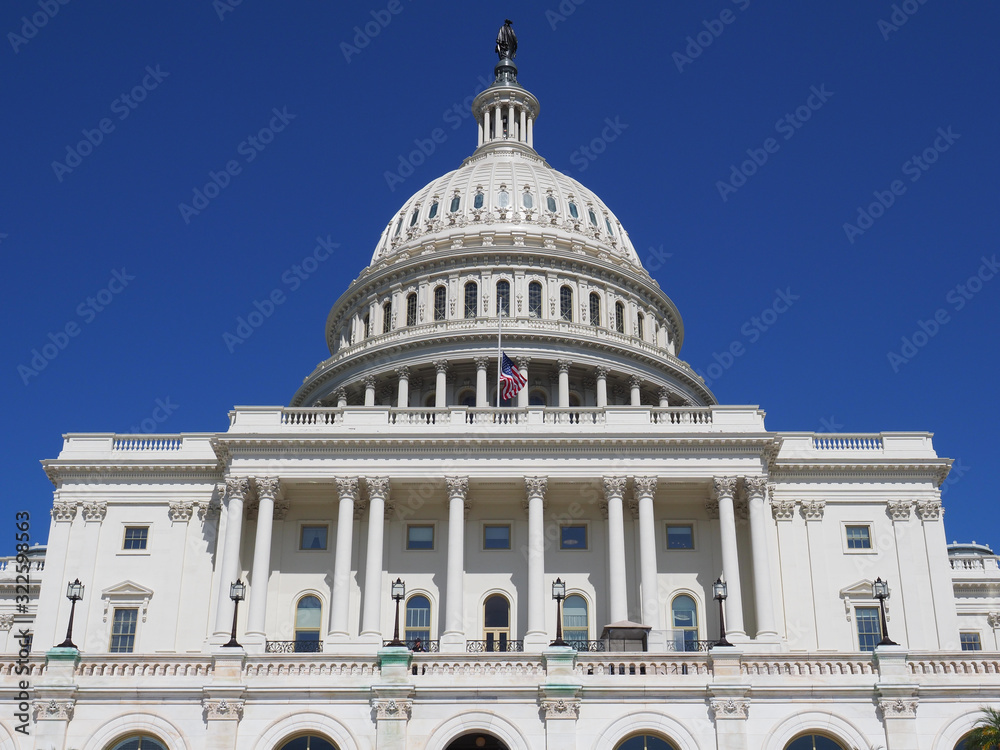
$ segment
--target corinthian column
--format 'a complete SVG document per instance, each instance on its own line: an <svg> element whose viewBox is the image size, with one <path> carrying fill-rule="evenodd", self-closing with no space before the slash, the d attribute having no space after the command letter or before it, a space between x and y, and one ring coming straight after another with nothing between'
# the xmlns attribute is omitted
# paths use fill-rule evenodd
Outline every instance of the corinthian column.
<svg viewBox="0 0 1000 750"><path fill-rule="evenodd" d="M407 408L409 405L409 368L406 366L399 366L395 371L398 377L397 408Z"/></svg>
<svg viewBox="0 0 1000 750"><path fill-rule="evenodd" d="M627 481L626 477L605 477L603 482L608 511L608 542L609 560L608 573L609 595L609 617L611 623L628 620L623 508L623 497Z"/></svg>
<svg viewBox="0 0 1000 750"><path fill-rule="evenodd" d="M265 477L254 480L259 501L253 563L250 581L250 594L248 606L247 629L248 642L263 646L266 641L265 631L267 594L270 569L270 560L275 500L280 491L279 479Z"/></svg>
<svg viewBox="0 0 1000 750"><path fill-rule="evenodd" d="M377 642L381 647L381 610L383 578L382 564L383 556L383 536L385 520L385 505L389 497L390 483L388 477L373 477L366 480L369 497L367 551L363 613L362 618L362 637Z"/></svg>
<svg viewBox="0 0 1000 750"><path fill-rule="evenodd" d="M527 560L528 576L528 596L527 631L525 635L525 644L541 648L545 646L548 640L546 636L544 611L545 603L544 570L544 497L547 486L547 479L543 477L526 477L525 482L528 506L528 556Z"/></svg>
<svg viewBox="0 0 1000 750"><path fill-rule="evenodd" d="M349 636L348 625L349 621L350 583L352 563L352 549L354 510L358 495L358 480L354 478L337 478L339 497L339 508L334 566L334 584L330 610L330 622L329 639L334 640L346 641Z"/></svg>
<svg viewBox="0 0 1000 750"><path fill-rule="evenodd" d="M224 636L230 632L232 621L234 604L230 597L230 585L241 577L240 553L244 507L244 502L248 498L250 487L248 478L231 478L226 479L225 501L227 523L224 550L220 573L215 634Z"/></svg>
<svg viewBox="0 0 1000 750"><path fill-rule="evenodd" d="M753 580L757 625L756 638L762 640L777 640L777 632L775 626L773 601L770 587L771 583L770 566L766 532L767 516L765 504L767 489L767 479L761 476L744 478L744 485L748 496L753 568Z"/></svg>
<svg viewBox="0 0 1000 750"><path fill-rule="evenodd" d="M484 407L488 406L489 402L487 387L487 368L490 362L489 358L483 357L479 357L475 359L477 371L476 386L476 407Z"/></svg>
<svg viewBox="0 0 1000 750"><path fill-rule="evenodd" d="M736 489L736 477L715 477L714 482L714 489L718 499L721 542L721 551L724 579L727 584L727 597L725 604L726 635L734 634L739 639L745 638L742 604L733 494Z"/></svg>
<svg viewBox="0 0 1000 750"><path fill-rule="evenodd" d="M435 408L441 408L447 406L447 378L448 362L444 360L439 361L435 361L434 365L436 373L435 394Z"/></svg>
<svg viewBox="0 0 1000 750"><path fill-rule="evenodd" d="M657 477L636 477L634 481L634 493L638 503L639 521L641 600L642 623L655 631L661 630L661 609L658 594L658 582L656 552L656 535L653 506L653 499L657 484Z"/></svg>
<svg viewBox="0 0 1000 750"><path fill-rule="evenodd" d="M449 509L445 625L445 631L442 635L440 646L442 651L457 652L464 652L466 648L464 618L464 546L465 524L465 504L468 488L468 477L447 477L446 481L449 495Z"/></svg>
<svg viewBox="0 0 1000 750"><path fill-rule="evenodd" d="M608 368L601 366L595 368L596 386L596 404L598 408L603 408L607 406L607 380Z"/></svg>

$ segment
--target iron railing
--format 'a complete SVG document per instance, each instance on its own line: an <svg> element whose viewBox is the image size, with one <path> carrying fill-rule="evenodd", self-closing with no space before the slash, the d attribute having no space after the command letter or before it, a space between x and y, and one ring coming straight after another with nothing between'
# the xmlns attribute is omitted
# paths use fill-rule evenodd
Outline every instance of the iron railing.
<svg viewBox="0 0 1000 750"><path fill-rule="evenodd" d="M467 640L467 652L473 653L496 652L523 652L523 640L516 640L499 639L495 640Z"/></svg>
<svg viewBox="0 0 1000 750"><path fill-rule="evenodd" d="M572 639L565 642L579 652L603 652L607 651L607 642L604 640L578 640Z"/></svg>
<svg viewBox="0 0 1000 750"><path fill-rule="evenodd" d="M409 639L402 642L408 649L415 652L426 652L435 653L439 652L439 640L434 640ZM393 642L390 640L383 640L383 647L391 646ZM419 646L416 642L420 640Z"/></svg>
<svg viewBox="0 0 1000 750"><path fill-rule="evenodd" d="M323 642L319 640L281 641L273 641L267 640L265 649L267 653L323 653Z"/></svg>
<svg viewBox="0 0 1000 750"><path fill-rule="evenodd" d="M707 651L718 644L719 640L672 640L667 643L667 650L679 652L700 652Z"/></svg>

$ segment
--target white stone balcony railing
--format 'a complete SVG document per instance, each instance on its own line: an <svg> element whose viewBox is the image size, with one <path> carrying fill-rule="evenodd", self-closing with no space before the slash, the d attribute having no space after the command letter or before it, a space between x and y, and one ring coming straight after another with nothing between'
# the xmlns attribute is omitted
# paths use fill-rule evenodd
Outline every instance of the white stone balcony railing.
<svg viewBox="0 0 1000 750"><path fill-rule="evenodd" d="M899 459L938 458L933 448L932 435L926 432L834 433L793 432L781 434L782 444L778 459L828 459L832 460L855 459Z"/></svg>
<svg viewBox="0 0 1000 750"><path fill-rule="evenodd" d="M954 556L949 558L950 566L953 571L960 574L973 574L980 573L986 575L995 575L1000 573L1000 557L983 555L966 557L962 556Z"/></svg>

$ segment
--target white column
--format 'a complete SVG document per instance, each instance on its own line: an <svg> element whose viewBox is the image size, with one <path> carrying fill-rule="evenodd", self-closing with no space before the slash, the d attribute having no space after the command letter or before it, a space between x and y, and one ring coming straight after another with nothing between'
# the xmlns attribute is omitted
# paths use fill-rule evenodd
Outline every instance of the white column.
<svg viewBox="0 0 1000 750"><path fill-rule="evenodd" d="M477 147L482 146L484 141L483 136L483 122L479 121L477 129Z"/></svg>
<svg viewBox="0 0 1000 750"><path fill-rule="evenodd" d="M641 384L641 380L638 376L634 375L630 377L630 386L631 406L640 406L641 404L640 388Z"/></svg>
<svg viewBox="0 0 1000 750"><path fill-rule="evenodd" d="M455 652L464 652L466 648L466 637L464 619L464 547L465 525L465 504L468 488L468 477L447 477L446 481L449 495L449 510L445 613L445 631L442 635L440 646L442 651Z"/></svg>
<svg viewBox="0 0 1000 750"><path fill-rule="evenodd" d="M598 408L602 408L607 407L607 377L608 369L605 367L595 367L596 385L596 404Z"/></svg>
<svg viewBox="0 0 1000 750"><path fill-rule="evenodd" d="M518 392L518 407L527 407L529 404L529 394L530 382L526 382L525 386ZM528 381L528 368L530 361L530 357L517 357L517 366L524 378Z"/></svg>
<svg viewBox="0 0 1000 750"><path fill-rule="evenodd" d="M363 383L365 387L365 400L364 402L365 406L375 406L375 390L376 380L374 376L370 375L363 378Z"/></svg>
<svg viewBox="0 0 1000 750"><path fill-rule="evenodd" d="M409 369L407 366L400 366L395 369L398 379L398 389L397 408L405 408L409 406L409 391L408 387Z"/></svg>
<svg viewBox="0 0 1000 750"><path fill-rule="evenodd" d="M347 406L347 392L345 388L338 388L335 393L338 408L343 408Z"/></svg>
<svg viewBox="0 0 1000 750"><path fill-rule="evenodd" d="M718 499L722 558L724 579L727 584L727 597L725 604L726 635L734 634L739 638L745 637L740 579L734 505L733 496L736 489L736 477L715 477L714 482L714 489Z"/></svg>
<svg viewBox="0 0 1000 750"><path fill-rule="evenodd" d="M656 530L654 517L653 500L657 484L657 477L636 477L634 481L634 492L638 502L639 522L641 605L642 623L657 631L661 629L661 608L658 593L658 574L656 554Z"/></svg>
<svg viewBox="0 0 1000 750"><path fill-rule="evenodd" d="M569 407L569 383L568 372L572 363L568 360L558 360L558 381L559 385L558 400L558 405L561 409Z"/></svg>
<svg viewBox="0 0 1000 750"><path fill-rule="evenodd" d="M436 373L435 407L440 408L447 406L447 379L448 361L434 361Z"/></svg>
<svg viewBox="0 0 1000 750"><path fill-rule="evenodd" d="M330 609L330 628L328 636L331 640L346 641L350 635L348 630L350 597L350 583L352 568L352 550L354 511L358 495L358 480L354 478L337 478L339 497L339 508L334 567L334 584Z"/></svg>
<svg viewBox="0 0 1000 750"><path fill-rule="evenodd" d="M526 132L526 109L522 106L520 109L520 120L519 141L527 143Z"/></svg>
<svg viewBox="0 0 1000 750"><path fill-rule="evenodd" d="M767 478L761 477L744 477L744 484L748 494L754 593L757 625L756 639L777 641L778 636L775 626L774 607L771 589L771 575L766 533L767 515L765 500L767 489Z"/></svg>
<svg viewBox="0 0 1000 750"><path fill-rule="evenodd" d="M483 114L483 139L484 143L491 140L491 131L490 112L489 107L484 107Z"/></svg>
<svg viewBox="0 0 1000 750"><path fill-rule="evenodd" d="M628 620L623 505L623 497L627 481L626 477L604 477L603 483L608 512L608 543L609 561L608 574L609 596L609 617L611 623Z"/></svg>
<svg viewBox="0 0 1000 750"><path fill-rule="evenodd" d="M275 478L265 477L254 479L259 503L253 563L250 581L250 593L248 607L247 628L248 644L256 641L261 647L265 644L266 606L270 568L270 560L274 509L276 497L280 491L279 480Z"/></svg>
<svg viewBox="0 0 1000 750"><path fill-rule="evenodd" d="M533 117L529 115L527 122L527 145L533 148Z"/></svg>
<svg viewBox="0 0 1000 750"><path fill-rule="evenodd" d="M227 510L227 523L225 545L222 559L215 631L217 635L225 635L231 632L234 604L230 597L230 585L241 577L240 560L240 553L244 502L249 492L249 479L231 477L226 479L226 495L224 500Z"/></svg>
<svg viewBox="0 0 1000 750"><path fill-rule="evenodd" d="M494 129L495 139L503 139L503 129L501 113L501 106L499 102L496 102L494 110Z"/></svg>
<svg viewBox="0 0 1000 750"><path fill-rule="evenodd" d="M475 363L477 368L476 389L476 407L486 407L489 403L487 379L487 368L490 363L490 359L485 357L477 357Z"/></svg>
<svg viewBox="0 0 1000 750"><path fill-rule="evenodd" d="M508 138L514 138L516 128L515 121L515 110L513 101L511 101L508 106Z"/></svg>
<svg viewBox="0 0 1000 750"><path fill-rule="evenodd" d="M659 389L658 398L659 396L659 405L661 408L665 408L669 406L669 390L664 387Z"/></svg>
<svg viewBox="0 0 1000 750"><path fill-rule="evenodd" d="M383 594L383 549L385 517L385 506L390 490L390 480L386 477L374 477L366 479L369 498L367 552L363 611L362 618L362 639L376 641L380 647L382 638L381 623L381 606Z"/></svg>
<svg viewBox="0 0 1000 750"><path fill-rule="evenodd" d="M525 482L528 506L528 555L527 559L528 593L527 631L525 635L525 646L532 646L540 650L546 646L549 640L546 636L545 624L544 547L544 497L547 486L547 479L543 477L526 477Z"/></svg>

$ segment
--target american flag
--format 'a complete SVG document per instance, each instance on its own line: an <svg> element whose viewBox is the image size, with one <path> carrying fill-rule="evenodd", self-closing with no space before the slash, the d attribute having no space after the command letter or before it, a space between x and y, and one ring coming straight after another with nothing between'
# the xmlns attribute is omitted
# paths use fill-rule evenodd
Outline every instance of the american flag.
<svg viewBox="0 0 1000 750"><path fill-rule="evenodd" d="M504 400L508 400L512 398L523 388L527 381L525 377L507 356L505 353L502 353L501 364L501 377L502 386L501 395Z"/></svg>

